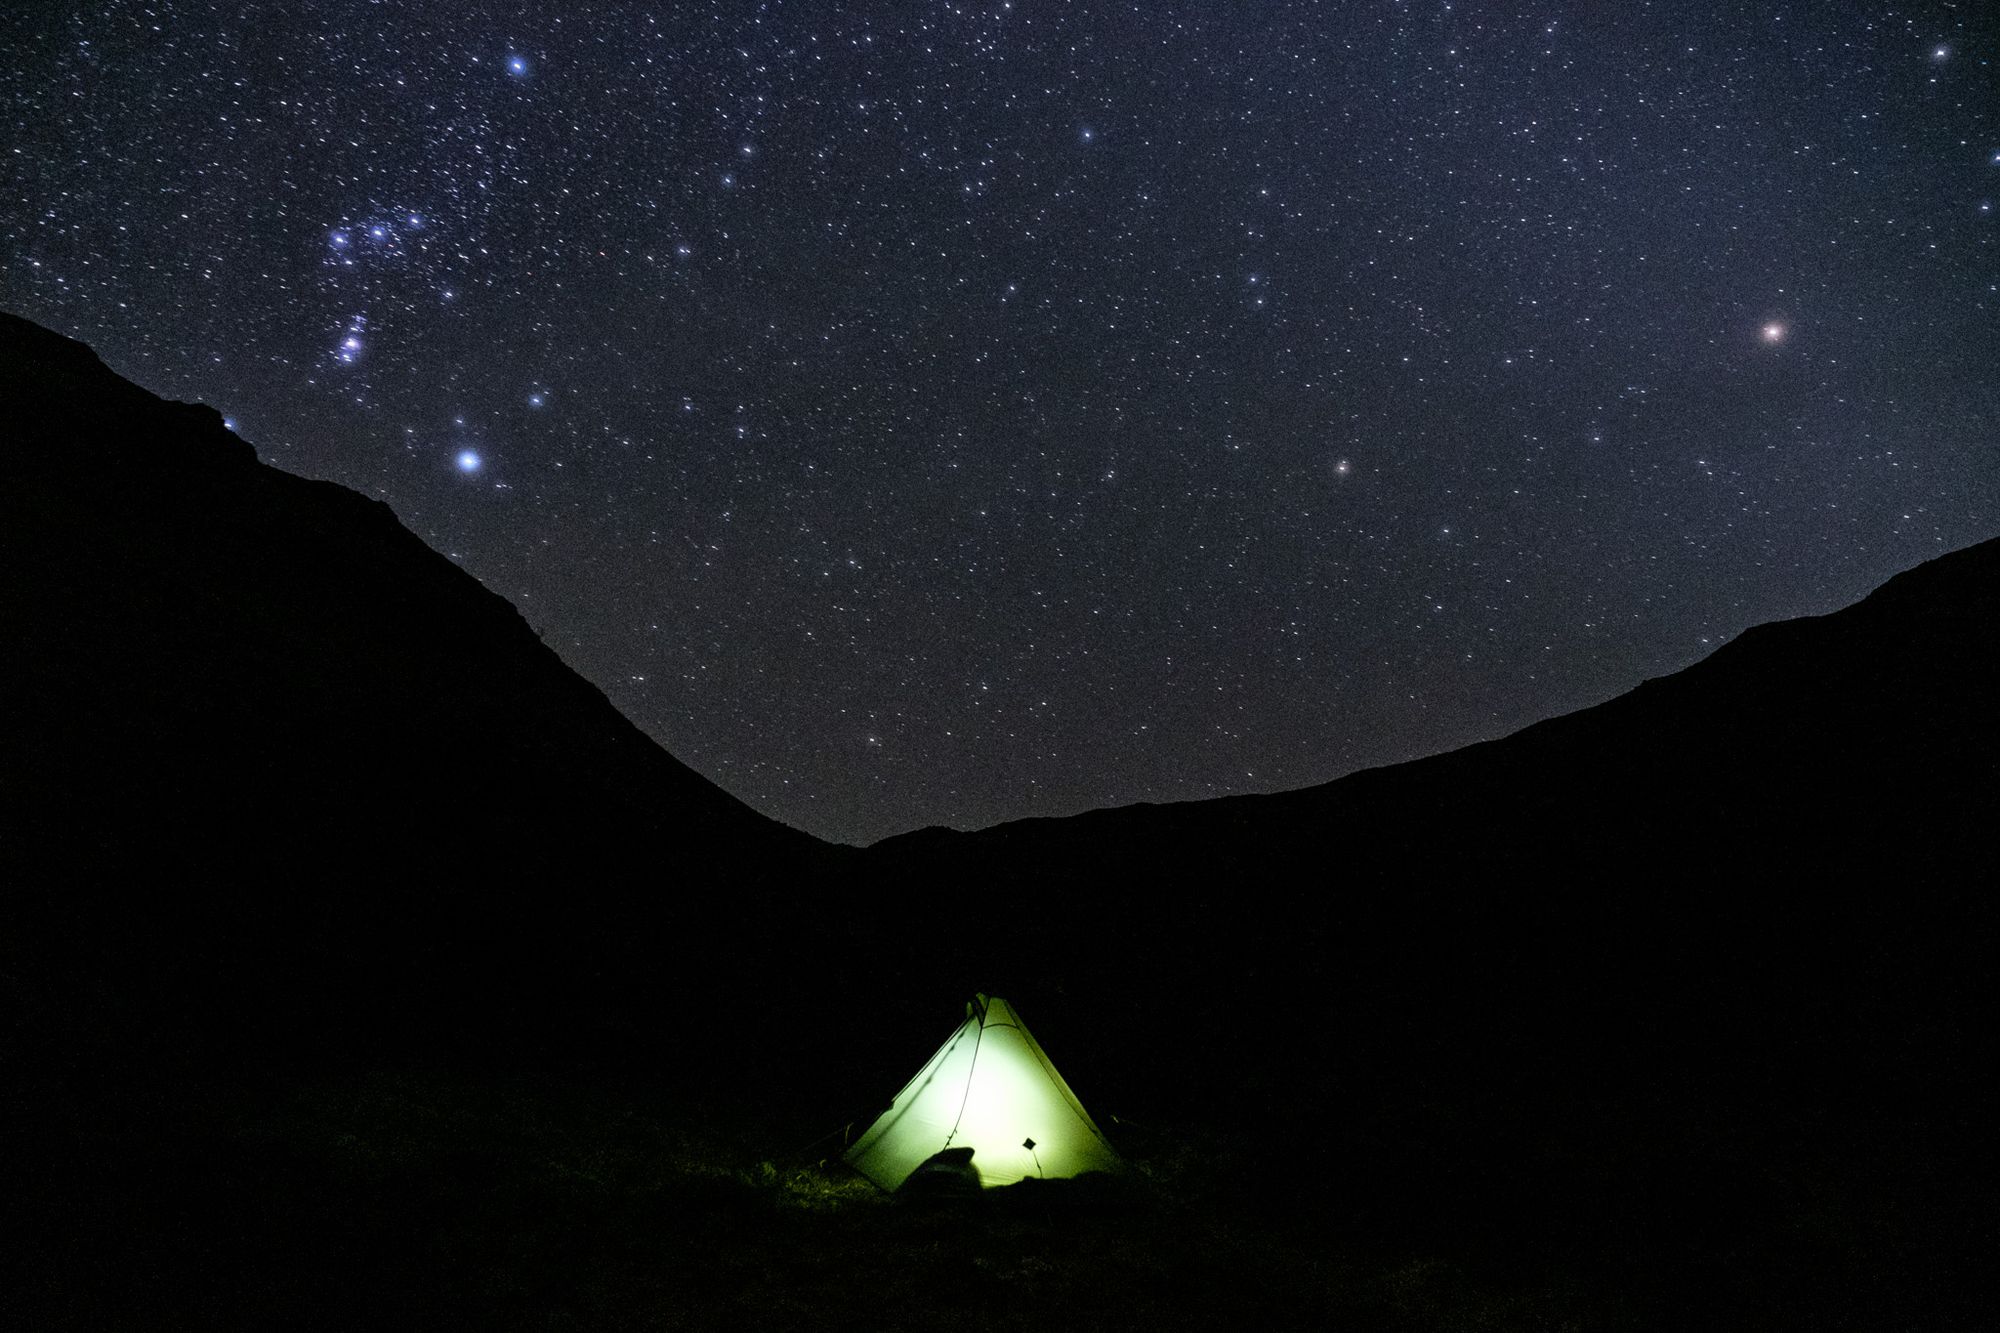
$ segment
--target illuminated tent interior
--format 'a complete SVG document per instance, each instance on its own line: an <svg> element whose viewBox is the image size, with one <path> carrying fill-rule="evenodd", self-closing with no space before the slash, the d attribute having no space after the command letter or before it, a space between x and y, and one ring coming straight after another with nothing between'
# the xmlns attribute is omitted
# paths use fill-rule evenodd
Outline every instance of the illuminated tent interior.
<svg viewBox="0 0 2000 1333"><path fill-rule="evenodd" d="M983 1188L1008 1185L1030 1177L1058 1178L1119 1169L1121 1160L1008 1002L979 994L967 1007L966 1019L844 1156L849 1165L878 1186L893 1192L932 1157L951 1149L959 1159L970 1149L970 1164Z"/></svg>

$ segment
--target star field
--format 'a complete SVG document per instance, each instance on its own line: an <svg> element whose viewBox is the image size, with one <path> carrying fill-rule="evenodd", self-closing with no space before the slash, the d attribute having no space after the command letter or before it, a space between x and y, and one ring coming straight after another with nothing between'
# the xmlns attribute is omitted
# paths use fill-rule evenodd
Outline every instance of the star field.
<svg viewBox="0 0 2000 1333"><path fill-rule="evenodd" d="M214 403L269 462L385 498L408 525L520 608L551 645L676 755L768 814L831 838L1302 785L1498 734L1684 666L1751 623L1838 607L1899 569L1999 530L2000 18L1980 4L1167 3L540 5L307 3L275 10L157 0L0 17L0 304L90 342L114 368L163 395Z"/></svg>

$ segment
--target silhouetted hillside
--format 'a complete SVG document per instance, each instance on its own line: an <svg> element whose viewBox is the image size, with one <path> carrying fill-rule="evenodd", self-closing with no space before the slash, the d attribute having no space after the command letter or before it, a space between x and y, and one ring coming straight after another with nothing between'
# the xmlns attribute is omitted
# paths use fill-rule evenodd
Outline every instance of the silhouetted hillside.
<svg viewBox="0 0 2000 1333"><path fill-rule="evenodd" d="M104 973L139 1011L171 1010L190 991L241 1017L272 1003L320 1008L334 1024L472 988L489 1010L621 967L660 974L663 943L764 915L820 845L755 814L665 753L545 647L513 608L404 529L383 503L263 466L211 408L164 402L111 374L85 346L0 314L0 701L0 872L15 882L7 907L18 926L76 951L60 966ZM61 969L38 957L25 964L37 976Z"/></svg>
<svg viewBox="0 0 2000 1333"><path fill-rule="evenodd" d="M427 872L504 865L565 874L601 866L604 840L670 839L682 852L806 842L754 814L658 749L544 646L512 607L411 535L382 503L268 468L205 407L164 403L111 375L86 347L0 315L0 382L9 428L3 456L9 763L0 777L8 810L60 807L65 819L15 828L15 836L90 862L113 854L241 860L247 871L274 854L285 873L407 872L378 862L369 843L432 850ZM228 814L240 842L176 848L190 820ZM685 866L663 862L657 872L669 888Z"/></svg>
<svg viewBox="0 0 2000 1333"><path fill-rule="evenodd" d="M1615 937L1642 956L1601 960L1616 973L1652 972L1670 945L1741 952L1751 972L1782 973L1817 939L1842 939L1871 949L1953 947L1953 927L2000 867L1990 822L2000 805L2000 541L1934 559L1837 614L1754 628L1701 663L1602 705L1481 745L1292 793L1098 812L1067 820L1025 821L968 835L931 831L880 843L868 853L875 875L914 886L948 881L972 897L1005 891L1029 909L1038 950L1061 956L1103 934L1149 940L1169 975L1200 967L1188 950L1340 960L1402 968L1408 946L1451 967L1510 954L1541 967L1590 968ZM1004 944L969 966L1006 966Z"/></svg>
<svg viewBox="0 0 2000 1333"><path fill-rule="evenodd" d="M1030 862L1096 871L1251 874L1303 854L1312 888L1351 890L1357 881L1411 882L1446 874L1492 877L1507 871L1614 871L1617 883L1710 871L1802 874L1894 860L1906 876L1975 847L1964 837L1984 821L2000 772L1991 741L2000 706L1991 687L2000 662L2000 539L1932 560L1840 613L1753 628L1699 664L1597 707L1541 723L1503 739L1289 793L1095 812L1074 819L1020 821L969 835L931 830L884 841L873 849L884 860L948 854L999 872Z"/></svg>
<svg viewBox="0 0 2000 1333"><path fill-rule="evenodd" d="M1686 1059L1689 1072L1743 1059L1780 1078L1808 1068L1862 1092L1871 1078L1958 1078L1980 1042L1970 1022L1994 925L1986 886L2000 881L2000 694L2000 540L1934 559L1839 613L1754 628L1695 666L1606 703L1488 743L1286 794L1112 810L960 834L935 829L877 843L865 857L874 884L899 886L911 911L944 893L993 915L994 929L939 934L921 964L943 975L974 974L1013 994L1046 988L1098 1022L1107 1010L1138 1022L1165 989L1184 997L1176 1023L1221 1042L1281 1093L1296 1073L1242 1023L1244 1013L1326 1013L1339 1029L1325 1062L1437 1060L1422 1077L1491 1077L1517 1047L1528 1069L1582 1057L1597 1067Z"/></svg>

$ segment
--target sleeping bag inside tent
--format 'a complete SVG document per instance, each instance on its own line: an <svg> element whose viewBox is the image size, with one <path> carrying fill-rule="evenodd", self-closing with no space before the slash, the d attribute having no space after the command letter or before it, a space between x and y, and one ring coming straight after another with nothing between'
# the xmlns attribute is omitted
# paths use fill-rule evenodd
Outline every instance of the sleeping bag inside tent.
<svg viewBox="0 0 2000 1333"><path fill-rule="evenodd" d="M844 1156L848 1164L882 1189L895 1191L930 1159L948 1150L955 1170L964 1170L966 1149L981 1187L1005 1186L1029 1177L1056 1178L1120 1169L1120 1159L1007 1001L979 995L967 1007L966 1019Z"/></svg>

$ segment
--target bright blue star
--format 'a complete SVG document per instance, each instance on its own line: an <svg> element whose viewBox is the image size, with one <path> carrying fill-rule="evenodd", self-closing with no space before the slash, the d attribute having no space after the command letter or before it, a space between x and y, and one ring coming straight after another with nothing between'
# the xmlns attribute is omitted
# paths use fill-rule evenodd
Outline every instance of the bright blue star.
<svg viewBox="0 0 2000 1333"><path fill-rule="evenodd" d="M545 405L545 395L540 392L533 392L528 397L527 401L530 406L535 408L539 408Z"/></svg>
<svg viewBox="0 0 2000 1333"><path fill-rule="evenodd" d="M479 471L483 465L483 461L478 453L467 448L458 453L455 460L457 468L462 472L469 474Z"/></svg>
<svg viewBox="0 0 2000 1333"><path fill-rule="evenodd" d="M506 61L506 67L509 73L517 77L524 77L529 71L529 63L525 57L518 55L510 55Z"/></svg>

